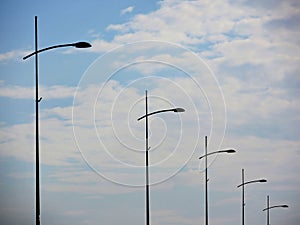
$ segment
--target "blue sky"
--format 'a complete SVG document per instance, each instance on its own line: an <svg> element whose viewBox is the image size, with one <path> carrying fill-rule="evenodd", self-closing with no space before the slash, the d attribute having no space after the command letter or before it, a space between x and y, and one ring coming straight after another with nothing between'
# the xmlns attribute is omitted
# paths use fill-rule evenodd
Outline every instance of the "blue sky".
<svg viewBox="0 0 300 225"><path fill-rule="evenodd" d="M204 136L209 136L209 151L227 148L237 148L237 154L213 156L209 158L209 215L211 224L241 224L241 191L236 187L241 181L241 169L245 168L245 180L265 178L269 181L264 184L252 184L246 186L246 224L258 225L266 222L266 216L262 209L266 207L266 196L270 195L271 205L288 204L289 209L275 209L271 211L271 224L284 224L297 225L299 220L300 180L298 175L300 154L299 149L299 59L299 4L296 0L280 1L275 0L261 1L231 0L165 1L12 1L1 2L0 89L0 184L1 224L33 224L35 219L35 146L34 59L22 60L23 56L34 50L34 16L38 16L39 48L85 40L93 44L91 49L57 49L39 54L40 87L40 140L41 162L41 213L42 224L127 224L136 225L145 223L144 122L135 120L144 114L144 90L149 91L149 111L173 107L184 107L186 112L179 114L162 114L149 118L151 205L151 225L191 225L204 223L204 164L199 158L204 152Z"/></svg>

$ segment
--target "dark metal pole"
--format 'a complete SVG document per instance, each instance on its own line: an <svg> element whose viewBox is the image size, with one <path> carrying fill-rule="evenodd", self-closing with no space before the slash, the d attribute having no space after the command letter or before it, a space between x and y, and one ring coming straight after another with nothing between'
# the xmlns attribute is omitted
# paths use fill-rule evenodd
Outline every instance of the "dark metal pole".
<svg viewBox="0 0 300 225"><path fill-rule="evenodd" d="M147 93L147 89L145 92L146 98L145 96L146 106L146 126L145 124L146 133L145 131L146 137L146 217L147 225L151 224L150 223L149 206L149 174L148 167L148 152L149 148L148 143L148 106Z"/></svg>
<svg viewBox="0 0 300 225"><path fill-rule="evenodd" d="M86 42L78 42L70 44L57 45L38 50L38 27L37 16L35 16L35 51L27 56L23 57L23 61L24 60L34 55L35 55L35 77L36 89L35 96L36 118L36 128L35 126L36 132L36 225L40 225L41 221L40 208L40 167L39 163L40 159L39 152L39 103L41 99L40 97L39 99L39 85L38 64L38 53L55 48L71 46L78 48L86 48L91 47L91 44L90 44ZM181 108L176 108L173 110L181 110Z"/></svg>
<svg viewBox="0 0 300 225"><path fill-rule="evenodd" d="M245 203L244 190L244 186L246 185L242 185L242 225L244 225L245 221ZM244 184L244 169L242 169L242 184Z"/></svg>
<svg viewBox="0 0 300 225"><path fill-rule="evenodd" d="M269 220L269 209L270 211L269 206L269 194L267 197L267 225L270 225Z"/></svg>
<svg viewBox="0 0 300 225"><path fill-rule="evenodd" d="M206 154L205 159L205 205L206 205L205 207L206 211L205 209L206 217L206 225L208 225L208 175L207 160L207 136L205 136L205 156Z"/></svg>
<svg viewBox="0 0 300 225"><path fill-rule="evenodd" d="M39 225L40 223L40 197L39 178L39 91L38 87L39 83L38 78L38 54L35 54L35 60L36 80L36 100L35 98L36 106L36 224ZM35 50L37 53L38 49L38 37L37 16L35 16Z"/></svg>

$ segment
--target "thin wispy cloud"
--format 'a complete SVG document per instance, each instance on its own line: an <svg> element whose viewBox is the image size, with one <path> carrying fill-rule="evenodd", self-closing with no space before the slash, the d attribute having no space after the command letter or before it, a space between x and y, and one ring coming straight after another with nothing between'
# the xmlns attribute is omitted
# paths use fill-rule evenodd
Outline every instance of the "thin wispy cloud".
<svg viewBox="0 0 300 225"><path fill-rule="evenodd" d="M122 10L121 10L120 14L123 15L133 12L134 8L134 6L130 6L126 8Z"/></svg>
<svg viewBox="0 0 300 225"><path fill-rule="evenodd" d="M3 97L15 99L33 99L34 95L34 88L26 87L17 85L11 86L4 85L4 83L0 84L0 97ZM74 92L76 91L76 87L69 87L57 85L53 85L55 86L42 86L40 87L40 91L41 95L48 99L52 99L69 98L74 96Z"/></svg>
<svg viewBox="0 0 300 225"><path fill-rule="evenodd" d="M3 53L0 54L0 62L5 62L10 60L19 61L23 61L22 58L28 54L30 53L30 51L20 50L14 50L10 51Z"/></svg>

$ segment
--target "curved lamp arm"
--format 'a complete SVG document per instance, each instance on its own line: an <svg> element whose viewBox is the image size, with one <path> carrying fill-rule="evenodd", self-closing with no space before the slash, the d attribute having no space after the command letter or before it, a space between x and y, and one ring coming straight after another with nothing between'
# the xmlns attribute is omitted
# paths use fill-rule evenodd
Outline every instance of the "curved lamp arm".
<svg viewBox="0 0 300 225"><path fill-rule="evenodd" d="M41 49L35 52L33 52L28 55L24 57L23 56L23 60L25 60L30 57L41 52L56 48L66 47L70 47L71 45L71 47L82 48L87 48L91 47L91 44L87 42L75 42L77 43L64 44L51 46L46 48Z"/></svg>
<svg viewBox="0 0 300 225"><path fill-rule="evenodd" d="M268 207L264 209L263 210L263 211L268 210L270 209L279 207L284 208L288 208L288 205L276 205L274 206Z"/></svg>
<svg viewBox="0 0 300 225"><path fill-rule="evenodd" d="M185 112L185 109L181 108L171 108L173 109L168 109L160 110L146 114L147 115L142 116L137 119L138 121L148 116L164 112L170 112L170 111L178 113L179 112Z"/></svg>
<svg viewBox="0 0 300 225"><path fill-rule="evenodd" d="M258 180L254 180L246 182L243 183L237 186L237 188L238 188L247 184L253 183L257 183L261 182L259 183L267 182L267 180L265 179L260 179Z"/></svg>
<svg viewBox="0 0 300 225"><path fill-rule="evenodd" d="M209 153L198 158L200 159L208 156L211 155L219 153L234 153L237 151L233 149L224 149L226 150L221 150Z"/></svg>

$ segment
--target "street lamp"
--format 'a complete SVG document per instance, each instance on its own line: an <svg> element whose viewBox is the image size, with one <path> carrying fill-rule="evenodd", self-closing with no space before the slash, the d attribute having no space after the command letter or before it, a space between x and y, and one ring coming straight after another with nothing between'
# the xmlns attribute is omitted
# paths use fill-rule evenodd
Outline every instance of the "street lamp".
<svg viewBox="0 0 300 225"><path fill-rule="evenodd" d="M269 210L273 208L288 208L288 205L281 205L269 206L269 194L267 197L267 206L264 210L263 208L263 211L267 211L267 225L270 225L269 220L271 219L269 219L270 217Z"/></svg>
<svg viewBox="0 0 300 225"><path fill-rule="evenodd" d="M237 186L237 188L242 187L242 225L246 224L245 223L245 205L244 190L244 186L251 183L263 183L268 181L265 179L254 180L246 182L244 182L244 169L242 169L242 182L241 184Z"/></svg>
<svg viewBox="0 0 300 225"><path fill-rule="evenodd" d="M36 105L36 224L39 225L40 223L40 199L39 178L39 114L39 108L38 104L41 100L43 98L39 98L38 89L39 91L38 84L39 86L38 77L38 53L56 48L67 47L85 48L91 47L90 43L84 42L80 42L68 44L65 44L57 45L45 48L38 50L38 41L37 20L37 16L35 16L35 51L24 57L23 56L23 60L25 60L30 57L34 55L35 55L35 67L36 95L36 101L35 99Z"/></svg>
<svg viewBox="0 0 300 225"><path fill-rule="evenodd" d="M145 149L146 154L145 158L146 170L146 224L149 225L150 223L150 217L149 196L149 180L148 161L148 153L149 149L148 142L148 117L155 114L166 112L173 112L177 113L186 111L182 108L175 108L160 110L149 113L148 112L148 106L147 93L147 89L145 92L145 100L146 110L146 114L142 116L137 119L138 121L144 118L146 118L145 127L145 138L146 142Z"/></svg>
<svg viewBox="0 0 300 225"><path fill-rule="evenodd" d="M215 151L210 153L207 153L207 136L205 136L205 155L204 155L198 158L201 159L205 157L205 215L206 213L205 219L206 217L206 223L204 224L208 225L208 175L207 160L207 156L214 154L223 153L234 153L237 151L233 149L228 149Z"/></svg>
<svg viewBox="0 0 300 225"><path fill-rule="evenodd" d="M56 48L68 47L83 48L87 48L91 47L91 44L86 42L77 42L75 43L64 44L56 45L52 46L38 50L35 51L24 57L23 56L23 60L24 60L36 54L40 53L44 51L50 50Z"/></svg>

